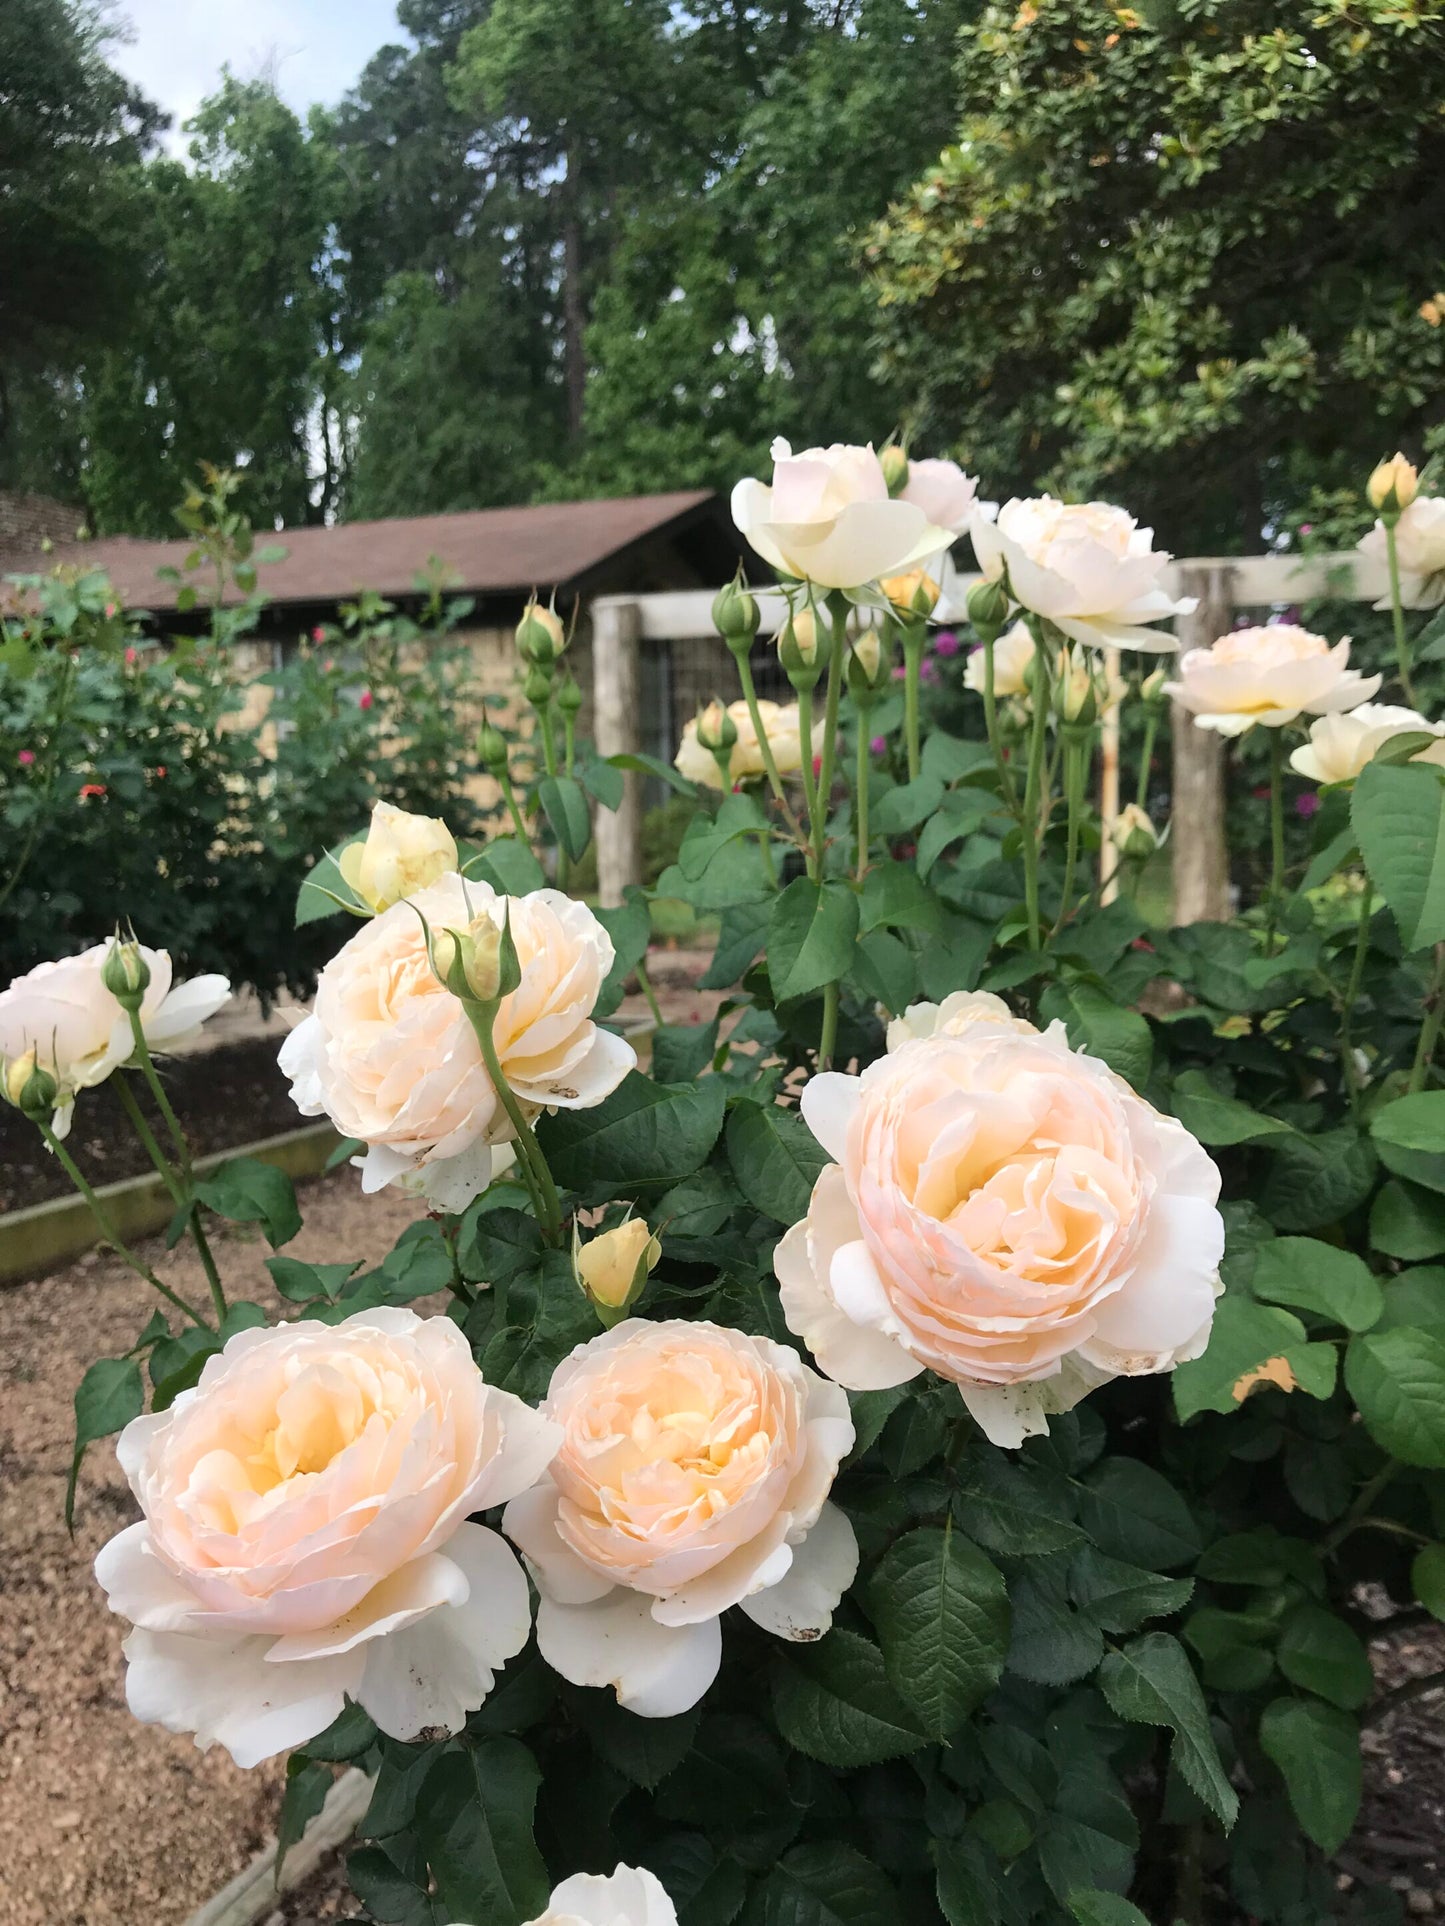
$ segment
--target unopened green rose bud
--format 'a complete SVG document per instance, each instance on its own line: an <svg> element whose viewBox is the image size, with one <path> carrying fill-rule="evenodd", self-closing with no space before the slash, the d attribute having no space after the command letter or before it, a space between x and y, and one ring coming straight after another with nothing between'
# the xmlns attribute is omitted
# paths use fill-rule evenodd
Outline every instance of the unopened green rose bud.
<svg viewBox="0 0 1445 1926"><path fill-rule="evenodd" d="M499 775L507 770L509 758L508 746L504 736L485 716L476 741L478 762L493 775Z"/></svg>
<svg viewBox="0 0 1445 1926"><path fill-rule="evenodd" d="M907 484L909 473L909 461L905 450L896 443L888 442L880 453L879 459L891 498L898 496Z"/></svg>
<svg viewBox="0 0 1445 1926"><path fill-rule="evenodd" d="M738 576L717 593L712 606L712 619L717 630L735 654L746 654L758 632L760 617L757 602Z"/></svg>
<svg viewBox="0 0 1445 1926"><path fill-rule="evenodd" d="M1167 672L1163 667L1156 669L1143 679L1140 686L1140 697L1146 704L1159 705L1167 700L1166 689L1168 678Z"/></svg>
<svg viewBox="0 0 1445 1926"><path fill-rule="evenodd" d="M714 753L729 752L739 739L736 722L721 702L715 699L698 712L696 731L697 739L700 746Z"/></svg>
<svg viewBox="0 0 1445 1926"><path fill-rule="evenodd" d="M823 665L823 653L816 616L810 608L804 607L790 613L776 639L779 659L794 689L811 689L820 677Z"/></svg>
<svg viewBox="0 0 1445 1926"><path fill-rule="evenodd" d="M566 715L575 717L581 709L585 698L582 690L575 678L569 673L563 681L556 697L557 707Z"/></svg>
<svg viewBox="0 0 1445 1926"><path fill-rule="evenodd" d="M502 931L489 917L480 917L466 931L442 930L435 933L432 942L433 971L441 985L463 1000L487 1004L495 1002L500 994Z"/></svg>
<svg viewBox="0 0 1445 1926"><path fill-rule="evenodd" d="M1397 516L1415 500L1418 492L1418 470L1400 452L1378 465L1369 478L1366 493L1371 506L1384 517Z"/></svg>
<svg viewBox="0 0 1445 1926"><path fill-rule="evenodd" d="M542 707L550 701L552 690L552 675L550 667L535 662L529 670L524 682L524 692L527 700L533 707Z"/></svg>
<svg viewBox="0 0 1445 1926"><path fill-rule="evenodd" d="M38 1064L34 1048L15 1059L9 1060L4 1064L3 1086L6 1099L32 1121L48 1124L53 1116L58 1096L58 1086L53 1075Z"/></svg>
<svg viewBox="0 0 1445 1926"><path fill-rule="evenodd" d="M1158 846L1159 838L1148 814L1137 804L1129 803L1122 809L1113 826L1112 839L1116 848L1122 856L1136 860L1146 860Z"/></svg>
<svg viewBox="0 0 1445 1926"><path fill-rule="evenodd" d="M534 597L527 603L515 633L517 647L524 660L536 664L549 664L565 650L567 638L563 623L554 610L541 605Z"/></svg>
<svg viewBox="0 0 1445 1926"><path fill-rule="evenodd" d="M138 944L117 938L113 941L102 966L102 984L126 1011L139 1011L151 979L151 972Z"/></svg>
<svg viewBox="0 0 1445 1926"><path fill-rule="evenodd" d="M642 1291L648 1276L661 1257L661 1245L643 1219L630 1219L584 1242L574 1225L573 1270L579 1287L592 1304L601 1322L609 1327L619 1322Z"/></svg>
<svg viewBox="0 0 1445 1926"><path fill-rule="evenodd" d="M1092 725L1097 716L1097 698L1091 666L1082 657L1076 656L1066 660L1063 666L1056 692L1058 713L1066 724Z"/></svg>
<svg viewBox="0 0 1445 1926"><path fill-rule="evenodd" d="M969 622L982 636L997 634L1007 619L1009 608L1009 598L1000 580L978 582L968 593L966 605Z"/></svg>
<svg viewBox="0 0 1445 1926"><path fill-rule="evenodd" d="M931 616L939 600L941 592L939 583L922 568L881 579L879 586L901 615L925 618Z"/></svg>

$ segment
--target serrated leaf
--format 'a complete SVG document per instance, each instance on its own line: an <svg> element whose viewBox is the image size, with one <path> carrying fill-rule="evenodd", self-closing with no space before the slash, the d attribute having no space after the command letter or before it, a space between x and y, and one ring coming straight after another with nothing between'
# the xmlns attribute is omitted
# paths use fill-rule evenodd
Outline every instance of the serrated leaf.
<svg viewBox="0 0 1445 1926"><path fill-rule="evenodd" d="M950 1523L942 1529L923 1527L907 1534L884 1553L868 1585L868 1608L879 1637L888 1678L931 1736L944 1741L995 1686L1002 1672L1009 1641L1009 1600L1003 1577L994 1564Z"/></svg>
<svg viewBox="0 0 1445 1926"><path fill-rule="evenodd" d="M563 1111L538 1121L538 1134L556 1177L576 1190L606 1190L608 1195L625 1194L632 1186L671 1183L690 1174L705 1161L721 1130L729 1085L719 1076L706 1076L682 1086L660 1085L634 1071L599 1105L581 1111Z"/></svg>
<svg viewBox="0 0 1445 1926"><path fill-rule="evenodd" d="M1345 1355L1345 1381L1368 1431L1381 1448L1408 1464L1437 1469L1445 1468L1445 1338L1428 1331L1403 1326L1353 1338Z"/></svg>
<svg viewBox="0 0 1445 1926"><path fill-rule="evenodd" d="M1362 770L1353 787L1350 818L1369 876L1392 912L1407 950L1423 949L1445 937L1445 786L1434 766L1416 763L1399 767L1373 761Z"/></svg>
<svg viewBox="0 0 1445 1926"><path fill-rule="evenodd" d="M1374 1688L1373 1672L1365 1645L1348 1624L1321 1606L1307 1602L1296 1607L1281 1625L1275 1657L1281 1673L1291 1682L1341 1708L1355 1711L1367 1701Z"/></svg>
<svg viewBox="0 0 1445 1926"><path fill-rule="evenodd" d="M834 882L820 884L805 876L791 882L773 904L767 931L767 963L774 998L781 1003L815 992L828 983L841 980L849 969L859 928L859 900L848 885Z"/></svg>
<svg viewBox="0 0 1445 1926"><path fill-rule="evenodd" d="M1088 1473L1079 1495L1081 1523L1104 1554L1158 1571L1192 1562L1200 1550L1200 1534L1186 1502L1161 1474L1136 1459L1108 1456Z"/></svg>
<svg viewBox="0 0 1445 1926"><path fill-rule="evenodd" d="M1130 1902L1117 1894L1101 1891L1073 1892L1069 1900L1070 1909L1078 1926L1151 1926L1146 1916Z"/></svg>
<svg viewBox="0 0 1445 1926"><path fill-rule="evenodd" d="M773 1103L743 1102L736 1104L728 1118L725 1137L729 1165L745 1198L756 1208L782 1225L792 1226L806 1216L814 1184L829 1160L798 1111Z"/></svg>
<svg viewBox="0 0 1445 1926"><path fill-rule="evenodd" d="M1259 1733L1261 1747L1282 1773L1290 1803L1304 1832L1324 1852L1331 1855L1342 1845L1352 1829L1360 1804L1362 1776L1357 1723L1351 1715L1317 1699L1282 1698L1272 1701L1261 1715Z"/></svg>
<svg viewBox="0 0 1445 1926"><path fill-rule="evenodd" d="M538 786L538 800L560 847L574 861L582 859L591 840L591 817L586 795L581 785L573 778L565 776L543 777Z"/></svg>
<svg viewBox="0 0 1445 1926"><path fill-rule="evenodd" d="M774 1662L773 1702L778 1728L786 1742L811 1758L835 1767L853 1767L876 1763L913 1751L925 1742L925 1734L888 1679L882 1652L866 1638L837 1628L814 1646L799 1646Z"/></svg>
<svg viewBox="0 0 1445 1926"><path fill-rule="evenodd" d="M1069 1569L1069 1590L1076 1603L1104 1632L1117 1635L1136 1630L1147 1618L1170 1615L1182 1609L1193 1592L1193 1580L1170 1578L1106 1556L1090 1544L1077 1553Z"/></svg>
<svg viewBox="0 0 1445 1926"><path fill-rule="evenodd" d="M291 1240L302 1227L292 1179L283 1171L251 1157L228 1158L210 1175L196 1184L196 1195L206 1207L230 1221L260 1223L273 1251Z"/></svg>
<svg viewBox="0 0 1445 1926"><path fill-rule="evenodd" d="M72 1526L76 1486L84 1454L91 1443L120 1431L144 1410L144 1388L139 1359L130 1357L119 1359L102 1359L88 1367L74 1396L75 1434L71 1465L67 1481L64 1511L67 1528Z"/></svg>
<svg viewBox="0 0 1445 1926"><path fill-rule="evenodd" d="M1381 1286L1358 1256L1316 1239L1300 1237L1279 1237L1260 1246L1250 1285L1256 1297L1317 1312L1353 1332L1367 1331L1376 1323L1384 1307Z"/></svg>
<svg viewBox="0 0 1445 1926"><path fill-rule="evenodd" d="M788 1852L751 1895L743 1916L744 1926L904 1926L897 1894L887 1877L863 1855L839 1840L799 1846Z"/></svg>
<svg viewBox="0 0 1445 1926"><path fill-rule="evenodd" d="M493 1737L463 1752L443 1754L428 1772L416 1808L416 1835L429 1863L438 1898L455 1920L485 1921L487 1926L520 1926L546 1910L551 1883L532 1834L532 1816L541 1775L533 1755L515 1738Z"/></svg>
<svg viewBox="0 0 1445 1926"><path fill-rule="evenodd" d="M1327 1397L1334 1388L1337 1355L1331 1345L1310 1343L1303 1323L1290 1312L1232 1294L1221 1300L1216 1309L1208 1346L1201 1357L1179 1365L1173 1375L1173 1393L1179 1418L1185 1422L1204 1410L1227 1414L1237 1409L1252 1392L1267 1385L1287 1392L1299 1389L1316 1398Z"/></svg>
<svg viewBox="0 0 1445 1926"><path fill-rule="evenodd" d="M1164 1632L1148 1633L1106 1657L1099 1671L1099 1685L1108 1704L1118 1716L1132 1722L1168 1727L1173 1732L1170 1759L1193 1790L1228 1830L1233 1825L1239 1801L1228 1781L1213 1738L1203 1693L1181 1643Z"/></svg>

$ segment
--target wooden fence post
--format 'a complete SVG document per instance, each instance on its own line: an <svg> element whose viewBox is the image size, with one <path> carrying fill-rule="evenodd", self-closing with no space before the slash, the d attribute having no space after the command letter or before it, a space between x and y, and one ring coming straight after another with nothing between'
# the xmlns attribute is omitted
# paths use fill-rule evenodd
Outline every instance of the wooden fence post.
<svg viewBox="0 0 1445 1926"><path fill-rule="evenodd" d="M595 602L592 612L595 738L600 757L639 751L638 721L640 706L639 646L640 620L637 604L617 597ZM627 885L641 882L641 777L632 771L625 774L621 806L614 812L600 806L595 811L599 901L604 908L621 905Z"/></svg>
<svg viewBox="0 0 1445 1926"><path fill-rule="evenodd" d="M1175 924L1226 920L1230 906L1227 846L1225 829L1224 742L1216 733L1195 727L1191 714L1176 701L1171 706L1173 774L1171 832ZM1177 619L1176 628L1181 650L1207 647L1231 628L1234 617L1231 567L1213 563L1207 566L1181 568L1180 592L1199 600L1195 612Z"/></svg>

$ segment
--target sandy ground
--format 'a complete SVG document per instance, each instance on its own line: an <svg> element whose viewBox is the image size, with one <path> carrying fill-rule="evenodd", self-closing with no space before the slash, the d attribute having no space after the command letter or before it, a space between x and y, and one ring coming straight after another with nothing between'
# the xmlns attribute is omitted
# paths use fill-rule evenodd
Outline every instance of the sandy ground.
<svg viewBox="0 0 1445 1926"><path fill-rule="evenodd" d="M175 1926L242 1868L274 1827L281 1762L245 1775L222 1752L198 1753L191 1741L133 1721L123 1701L122 1623L109 1615L90 1569L99 1546L138 1515L109 1444L93 1446L81 1475L73 1541L62 1520L75 1386L91 1360L125 1350L159 1299L113 1259L92 1254L45 1280L0 1291L0 1831L5 1863L0 1885L0 1926ZM354 1173L342 1171L304 1187L305 1229L287 1250L319 1262L384 1254L416 1209L396 1192L363 1200ZM264 1241L239 1234L224 1237L220 1260L230 1293L272 1305ZM202 1301L206 1293L198 1265L182 1251L167 1255L157 1240L144 1248L161 1277Z"/></svg>

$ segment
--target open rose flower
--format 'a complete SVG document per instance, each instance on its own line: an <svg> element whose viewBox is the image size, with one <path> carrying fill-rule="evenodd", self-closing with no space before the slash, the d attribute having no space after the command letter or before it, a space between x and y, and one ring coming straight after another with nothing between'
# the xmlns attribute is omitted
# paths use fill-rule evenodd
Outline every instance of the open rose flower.
<svg viewBox="0 0 1445 1926"><path fill-rule="evenodd" d="M1006 573L1013 599L1079 643L1169 652L1178 646L1173 636L1148 626L1195 608L1194 600L1174 600L1161 583L1170 555L1152 548L1152 530L1139 527L1124 509L1100 503L1066 505L1048 497L1009 500L993 520L977 509L969 526L975 554L986 580L998 580Z"/></svg>
<svg viewBox="0 0 1445 1926"><path fill-rule="evenodd" d="M1398 516L1395 531L1402 603L1408 607L1433 608L1445 601L1445 498L1419 495ZM1369 565L1371 589L1382 588L1376 608L1390 609L1387 542L1383 523L1379 521L1357 546Z"/></svg>
<svg viewBox="0 0 1445 1926"><path fill-rule="evenodd" d="M551 1894L547 1911L524 1926L677 1926L677 1912L665 1888L650 1870L619 1865L611 1876L577 1874L563 1881Z"/></svg>
<svg viewBox="0 0 1445 1926"><path fill-rule="evenodd" d="M112 944L106 941L74 956L39 964L0 993L0 1060L18 1059L33 1048L38 1064L53 1075L60 1091L51 1127L63 1139L70 1129L76 1092L100 1084L133 1056L134 1040L129 1017L101 979ZM155 1053L171 1050L191 1040L231 995L228 979L212 973L174 984L169 953L137 945L150 974L139 1013L148 1047Z"/></svg>
<svg viewBox="0 0 1445 1926"><path fill-rule="evenodd" d="M462 1002L440 984L428 958L422 917L435 933L500 925L506 910L522 973L519 988L500 1002L493 1034L502 1073L529 1118L546 1108L592 1108L612 1092L637 1062L631 1046L590 1019L613 959L613 947L602 925L586 906L552 889L503 900L488 886L453 874L386 911L355 934L321 972L313 1013L285 1040L279 1059L303 1115L327 1114L340 1131L367 1144L358 1163L367 1192L395 1182L424 1196L438 1209L460 1211L486 1186L492 1166L491 1146L510 1140L511 1125L487 1073L481 1049Z"/></svg>
<svg viewBox="0 0 1445 1926"><path fill-rule="evenodd" d="M486 1385L456 1324L385 1307L356 1314L334 1327L307 1322L241 1332L205 1365L198 1385L161 1413L138 1417L120 1435L117 1454L144 1516L102 1548L95 1569L111 1609L135 1626L125 1641L127 1702L136 1717L226 1748L243 1767L304 1743L339 1717L348 1696L396 1739L413 1740L430 1727L456 1732L491 1689L494 1673L527 1643L531 1609L525 1577L512 1551L496 1533L467 1521L471 1513L514 1499L541 1475L558 1442L557 1428L516 1397Z"/></svg>
<svg viewBox="0 0 1445 1926"><path fill-rule="evenodd" d="M993 649L995 697L1000 700L1025 696L1028 691L1027 677L1035 652L1034 639L1025 622L1018 620L996 639ZM980 695L985 693L986 657L984 648L980 646L971 651L964 673L964 687Z"/></svg>
<svg viewBox="0 0 1445 1926"><path fill-rule="evenodd" d="M441 820L408 812L380 801L374 806L366 838L343 849L336 863L344 879L361 902L376 914L438 881L444 874L457 870L458 854L452 834Z"/></svg>
<svg viewBox="0 0 1445 1926"><path fill-rule="evenodd" d="M721 1657L720 1614L735 1604L766 1630L793 1641L819 1638L857 1568L857 1544L846 1516L826 1500L838 1467L855 1435L846 1397L781 1344L708 1323L629 1320L575 1350L555 1371L543 1410L562 1429L562 1446L545 1481L507 1507L502 1527L523 1552L539 1588L538 1643L548 1664L575 1684L615 1687L620 1703L643 1716L669 1717L697 1703L716 1675Z"/></svg>
<svg viewBox="0 0 1445 1926"><path fill-rule="evenodd" d="M1294 750L1289 760L1294 771L1322 785L1353 781L1386 743L1406 734L1421 733L1437 738L1445 737L1445 725L1433 723L1409 708L1367 703L1347 713L1322 717L1311 725L1309 742ZM1445 741L1438 741L1421 749L1411 760L1445 764Z"/></svg>
<svg viewBox="0 0 1445 1926"><path fill-rule="evenodd" d="M855 589L881 577L896 574L941 553L954 539L951 528L934 526L924 508L906 499L891 500L881 461L871 448L836 444L795 454L781 437L772 443L773 477L771 486L751 477L736 484L730 502L735 523L757 554L784 575L811 581L824 588Z"/></svg>
<svg viewBox="0 0 1445 1926"><path fill-rule="evenodd" d="M1304 713L1323 714L1354 709L1377 693L1381 676L1365 677L1348 668L1350 648L1348 637L1332 647L1326 638L1291 623L1233 630L1206 649L1189 650L1180 657L1177 680L1167 685L1167 691L1194 715L1196 726L1230 737L1242 735L1254 726L1283 727Z"/></svg>
<svg viewBox="0 0 1445 1926"><path fill-rule="evenodd" d="M759 700L757 709L780 776L797 773L802 767L801 729L798 705ZM728 705L726 712L737 731L728 759L732 783L763 777L766 769L747 701L740 700ZM699 742L696 718L687 721L674 762L680 773L694 782L717 789L722 786L718 765L713 753ZM822 717L813 726L812 754L820 754L825 732Z"/></svg>
<svg viewBox="0 0 1445 1926"><path fill-rule="evenodd" d="M853 1390L888 1388L929 1369L958 1384L966 1405L994 1444L1015 1445L1110 1377L1163 1371L1202 1352L1208 1341L1223 1245L1218 1169L1180 1123L1156 1112L1105 1065L1070 1049L1060 1024L1043 1033L970 1004L958 1005L926 1035L921 1010L910 1010L898 1045L857 1077L826 1072L804 1086L803 1116L831 1158L814 1188L807 1217L784 1236L774 1258L785 1318L827 1374Z"/></svg>
<svg viewBox="0 0 1445 1926"><path fill-rule="evenodd" d="M957 536L968 528L977 498L977 482L950 459L929 458L909 460L907 479L897 498L921 510L931 525Z"/></svg>

